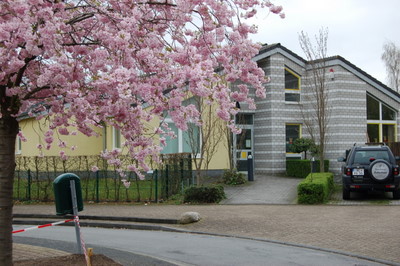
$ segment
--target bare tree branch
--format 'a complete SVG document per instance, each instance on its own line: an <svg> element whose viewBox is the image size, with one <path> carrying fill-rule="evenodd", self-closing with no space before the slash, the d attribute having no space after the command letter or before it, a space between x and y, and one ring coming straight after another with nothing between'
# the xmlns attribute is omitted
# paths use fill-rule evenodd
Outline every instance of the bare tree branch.
<svg viewBox="0 0 400 266"><path fill-rule="evenodd" d="M326 82L326 68L325 64L327 56L327 49L328 29L321 29L318 36L315 37L316 41L316 45L312 45L310 39L306 33L302 32L299 35L299 39L300 45L307 58L310 68L306 70L307 73L305 81L305 87L308 87L308 93L304 93L304 101L310 104L311 108L307 108L301 105L300 109L304 124L314 142L319 145L318 153L320 161L320 171L323 172L324 170L325 146L327 141L329 118L330 117L328 101L329 95L329 91Z"/></svg>
<svg viewBox="0 0 400 266"><path fill-rule="evenodd" d="M381 57L386 67L387 75L388 85L394 89L394 90L399 91L400 85L400 48L396 46L396 44L390 41L386 43L385 43L383 47L383 53Z"/></svg>

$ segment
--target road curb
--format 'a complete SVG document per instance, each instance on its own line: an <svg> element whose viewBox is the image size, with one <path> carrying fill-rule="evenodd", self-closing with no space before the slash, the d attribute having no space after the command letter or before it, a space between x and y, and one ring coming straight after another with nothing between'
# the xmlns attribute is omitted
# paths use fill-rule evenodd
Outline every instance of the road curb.
<svg viewBox="0 0 400 266"><path fill-rule="evenodd" d="M302 248L314 250L336 254L370 261L383 264L396 266L400 266L400 263L394 262L357 254L331 249L323 248L307 245L280 241L268 239L250 237L206 232L200 231L195 231L173 228L166 226L147 224L133 224L113 223L91 222L92 221L82 222L80 220L80 225L84 227L116 228L119 229L147 230L152 231L161 231L194 234L215 236L219 237L236 238L270 243L282 245ZM40 220L14 220L12 224L20 224L33 225L46 223L48 221ZM71 223L69 224L65 224L62 226L72 226L75 224Z"/></svg>
<svg viewBox="0 0 400 266"><path fill-rule="evenodd" d="M135 222L139 223L166 224L179 224L179 220L178 219L156 218L151 218L129 217L106 216L103 216L102 216L79 215L79 219L80 221L85 220L95 220L114 221ZM21 218L44 219L58 219L63 218L68 219L74 217L71 215L57 216L57 215L35 214L15 214L14 213L13 218Z"/></svg>

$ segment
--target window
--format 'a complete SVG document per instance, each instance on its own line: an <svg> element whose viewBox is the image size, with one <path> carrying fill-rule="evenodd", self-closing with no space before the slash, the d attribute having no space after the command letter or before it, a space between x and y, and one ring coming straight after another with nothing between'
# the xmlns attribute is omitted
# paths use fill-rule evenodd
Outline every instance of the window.
<svg viewBox="0 0 400 266"><path fill-rule="evenodd" d="M181 130L176 127L171 118L167 116L165 120L169 127L175 134L177 138L173 138L166 136L166 145L160 153L166 154L187 152L192 153L200 153L200 128L193 123L188 123L188 130L184 131ZM186 100L182 104L185 106L192 104L196 106L199 111L199 101L193 97Z"/></svg>
<svg viewBox="0 0 400 266"><path fill-rule="evenodd" d="M356 151L354 158L354 164L358 163L361 164L370 164L371 162L370 158L381 159L385 160L390 163L389 155L388 153L384 151L370 150L367 150L363 151Z"/></svg>
<svg viewBox="0 0 400 266"><path fill-rule="evenodd" d="M200 153L199 147L200 149L200 132L199 127L192 123L188 123L188 130L186 131L182 131L182 140L183 138L182 147L182 152L196 153Z"/></svg>
<svg viewBox="0 0 400 266"><path fill-rule="evenodd" d="M171 119L167 118L166 121L168 123L168 127L176 134L176 138L172 138L166 135L166 145L163 149L161 153L165 154L178 153L187 152L191 153L200 151L200 132L199 127L192 123L188 123L188 131L183 131L177 128ZM191 149L194 148L194 151Z"/></svg>
<svg viewBox="0 0 400 266"><path fill-rule="evenodd" d="M253 125L253 114L240 113L235 116L235 124L238 125Z"/></svg>
<svg viewBox="0 0 400 266"><path fill-rule="evenodd" d="M367 119L370 120L380 120L380 103L376 99L371 97L372 96L367 95Z"/></svg>
<svg viewBox="0 0 400 266"><path fill-rule="evenodd" d="M301 138L301 124L286 124L286 151L287 153L291 153L291 147L296 139Z"/></svg>
<svg viewBox="0 0 400 266"><path fill-rule="evenodd" d="M393 142L397 141L396 135L396 121L397 113L392 109L386 105L375 98L367 94L367 126L368 142L376 143L381 142Z"/></svg>
<svg viewBox="0 0 400 266"><path fill-rule="evenodd" d="M16 144L16 148L15 153L17 154L21 154L22 152L22 141L20 137L18 136L17 135Z"/></svg>
<svg viewBox="0 0 400 266"><path fill-rule="evenodd" d="M117 149L121 148L121 134L120 130L113 127L113 149Z"/></svg>
<svg viewBox="0 0 400 266"><path fill-rule="evenodd" d="M285 101L290 102L299 102L300 100L300 87L301 81L300 76L293 71L287 68L285 68Z"/></svg>

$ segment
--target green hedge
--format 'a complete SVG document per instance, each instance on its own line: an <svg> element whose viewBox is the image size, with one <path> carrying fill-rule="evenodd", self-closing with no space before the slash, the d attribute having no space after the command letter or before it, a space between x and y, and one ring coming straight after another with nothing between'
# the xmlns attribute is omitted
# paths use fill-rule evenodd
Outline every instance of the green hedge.
<svg viewBox="0 0 400 266"><path fill-rule="evenodd" d="M324 172L326 173L317 173L309 174L306 179L299 183L297 188L298 192L298 203L303 204L313 204L322 203L327 201L333 189L334 185L333 174Z"/></svg>
<svg viewBox="0 0 400 266"><path fill-rule="evenodd" d="M311 172L311 161L309 160L297 160L293 159L295 160L287 160L286 163L286 175L292 177L306 178ZM324 171L327 172L329 171L329 160L325 160ZM319 173L319 160L314 161L316 165L316 169Z"/></svg>
<svg viewBox="0 0 400 266"><path fill-rule="evenodd" d="M184 192L184 202L206 203L217 203L226 198L225 192L224 191L224 187L220 185L214 185L210 186L203 186L195 187L195 186L187 188Z"/></svg>

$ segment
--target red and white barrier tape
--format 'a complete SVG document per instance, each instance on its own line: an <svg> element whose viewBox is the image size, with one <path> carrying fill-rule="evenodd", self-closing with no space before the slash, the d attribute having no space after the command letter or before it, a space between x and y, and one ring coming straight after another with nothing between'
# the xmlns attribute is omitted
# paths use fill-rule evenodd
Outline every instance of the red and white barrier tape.
<svg viewBox="0 0 400 266"><path fill-rule="evenodd" d="M72 221L74 221L79 228L80 228L79 218L78 216L74 216L74 219L70 219L62 221L52 223L43 225L36 226L19 230L16 230L12 232L13 234L27 231L46 227L53 226L60 224L65 223ZM88 266L89 264L89 256L88 256L84 241L80 230L79 229L80 234L81 244L87 264Z"/></svg>
<svg viewBox="0 0 400 266"><path fill-rule="evenodd" d="M28 231L30 230L42 228L56 225L69 222L72 221L74 221L74 219L69 219L67 220L61 221L48 224L36 226L32 227L19 230L16 230L11 233L15 234L13 233L18 233Z"/></svg>
<svg viewBox="0 0 400 266"><path fill-rule="evenodd" d="M81 231L82 230L79 230L80 234L81 246L83 250L86 262L87 262L87 265L90 265L90 262L88 254L86 248L83 237ZM80 229L79 217L78 216L74 216L74 221Z"/></svg>

